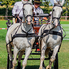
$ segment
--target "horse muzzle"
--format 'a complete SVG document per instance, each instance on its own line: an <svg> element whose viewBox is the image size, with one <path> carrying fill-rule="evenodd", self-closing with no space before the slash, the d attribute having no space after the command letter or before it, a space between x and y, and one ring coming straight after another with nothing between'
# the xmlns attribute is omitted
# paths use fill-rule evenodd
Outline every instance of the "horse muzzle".
<svg viewBox="0 0 69 69"><path fill-rule="evenodd" d="M53 23L54 27L57 27L59 24L58 20L56 19Z"/></svg>
<svg viewBox="0 0 69 69"><path fill-rule="evenodd" d="M30 25L32 21L31 17L30 16L26 18L28 19L26 21L28 25Z"/></svg>

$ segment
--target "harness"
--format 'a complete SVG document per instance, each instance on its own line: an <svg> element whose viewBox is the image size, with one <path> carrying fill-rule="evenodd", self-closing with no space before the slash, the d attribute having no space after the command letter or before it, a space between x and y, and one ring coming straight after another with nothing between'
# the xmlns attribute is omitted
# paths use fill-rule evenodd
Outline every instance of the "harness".
<svg viewBox="0 0 69 69"><path fill-rule="evenodd" d="M55 28L54 27L52 28L49 30L44 30L42 34L39 36L34 33L27 33L31 30L30 28L27 32L22 29L22 31L26 34L17 34L13 35L12 40L13 42L13 39L19 37L24 37L22 38L27 37L33 37L40 38L38 37L43 38L49 34L56 35L60 36L62 39L66 36L66 33L64 29L62 28L64 30L65 34L63 37L62 33L55 31L51 31Z"/></svg>
<svg viewBox="0 0 69 69"><path fill-rule="evenodd" d="M60 36L61 38L61 42L66 35L66 33L64 29L62 27L61 30L62 28L65 33L64 37L62 34L62 31L61 33L56 31L51 31L55 28L54 27L52 28L49 30L44 30L42 34L39 36L34 33L30 33L28 32L32 29L30 28L27 32L25 31L21 28L22 32L26 33L24 34L17 34L13 35L12 40L12 41L11 40L8 44L12 42L13 41L13 39L20 37L24 38L25 37L33 37L40 38L38 37L43 38L49 34L56 35ZM52 20L55 18L55 19L59 19L61 18L54 17L52 15ZM20 27L22 25L18 26ZM17 29L16 33L18 31ZM30 16L29 14L28 16ZM59 7L60 7L60 6L59 5ZM19 28L18 28L18 29L19 29Z"/></svg>

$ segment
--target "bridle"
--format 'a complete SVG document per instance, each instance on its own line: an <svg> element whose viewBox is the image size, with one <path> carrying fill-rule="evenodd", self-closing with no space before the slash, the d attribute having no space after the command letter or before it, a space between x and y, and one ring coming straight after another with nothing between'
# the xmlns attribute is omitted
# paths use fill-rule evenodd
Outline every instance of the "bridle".
<svg viewBox="0 0 69 69"><path fill-rule="evenodd" d="M25 18L26 18L30 16L32 19L33 17L33 15L28 15L25 17L24 12L24 7L26 4L30 4L32 7L32 4L27 2L28 3L23 4L23 7L20 11L18 15L20 14L21 10L23 10L23 14ZM20 17L17 18L19 19L21 23L25 23L26 21L21 22L23 21L20 19ZM32 21L32 20L31 19L31 21Z"/></svg>
<svg viewBox="0 0 69 69"><path fill-rule="evenodd" d="M53 9L52 10L52 23L54 26L53 22L54 24L54 19L60 20L59 19L61 18L61 14L60 17L53 17ZM56 6L55 4L53 8L55 7L55 6L63 8L62 7L62 6L58 4ZM61 13L62 15L62 12ZM60 22L59 23L60 25Z"/></svg>
<svg viewBox="0 0 69 69"><path fill-rule="evenodd" d="M29 15L25 16L24 11L24 6L28 4L32 6L33 8L32 4L27 2L28 3L23 4L23 9L22 7L23 11L23 14L26 19L28 18L29 17L33 18L33 15ZM32 22L32 21L33 20L29 21ZM26 21L27 21L28 20L26 20Z"/></svg>

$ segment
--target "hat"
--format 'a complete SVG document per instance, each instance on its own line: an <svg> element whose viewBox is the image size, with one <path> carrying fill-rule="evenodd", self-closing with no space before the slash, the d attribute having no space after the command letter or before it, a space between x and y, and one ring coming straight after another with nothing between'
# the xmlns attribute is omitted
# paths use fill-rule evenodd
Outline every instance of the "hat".
<svg viewBox="0 0 69 69"><path fill-rule="evenodd" d="M40 4L41 3L40 0L34 0L34 3Z"/></svg>

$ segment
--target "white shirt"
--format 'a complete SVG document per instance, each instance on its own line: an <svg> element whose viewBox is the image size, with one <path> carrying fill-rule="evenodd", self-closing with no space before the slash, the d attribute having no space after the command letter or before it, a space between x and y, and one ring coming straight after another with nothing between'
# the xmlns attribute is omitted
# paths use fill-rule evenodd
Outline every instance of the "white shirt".
<svg viewBox="0 0 69 69"><path fill-rule="evenodd" d="M13 8L12 11L12 15L15 16L15 14L19 14L19 17L23 17L23 11L22 7L23 9L23 5L22 1L17 2L15 3Z"/></svg>
<svg viewBox="0 0 69 69"><path fill-rule="evenodd" d="M43 14L43 10L39 7L36 9L33 5L35 14L36 15L38 14L36 13ZM36 22L37 21L39 20L39 17L36 17L34 18Z"/></svg>

